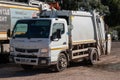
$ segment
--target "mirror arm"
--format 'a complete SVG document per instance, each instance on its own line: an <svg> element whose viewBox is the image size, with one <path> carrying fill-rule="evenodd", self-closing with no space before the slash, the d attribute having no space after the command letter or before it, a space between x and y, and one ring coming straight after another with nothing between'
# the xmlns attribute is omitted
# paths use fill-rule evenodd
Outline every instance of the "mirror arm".
<svg viewBox="0 0 120 80"><path fill-rule="evenodd" d="M7 31L7 37L11 37L11 32L9 28Z"/></svg>

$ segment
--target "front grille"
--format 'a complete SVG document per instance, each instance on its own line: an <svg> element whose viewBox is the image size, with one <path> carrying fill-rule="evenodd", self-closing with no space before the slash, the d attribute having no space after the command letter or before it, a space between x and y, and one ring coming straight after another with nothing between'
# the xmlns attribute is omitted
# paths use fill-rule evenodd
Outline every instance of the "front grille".
<svg viewBox="0 0 120 80"><path fill-rule="evenodd" d="M18 52L22 52L25 53L25 49L16 48L14 49Z"/></svg>
<svg viewBox="0 0 120 80"><path fill-rule="evenodd" d="M14 49L18 52L26 53L24 52L29 53L36 53L40 50L38 49L26 49L16 48Z"/></svg>
<svg viewBox="0 0 120 80"><path fill-rule="evenodd" d="M17 55L17 57L28 58L37 58L37 56L31 55Z"/></svg>
<svg viewBox="0 0 120 80"><path fill-rule="evenodd" d="M38 49L28 49L27 52L30 53L38 52Z"/></svg>

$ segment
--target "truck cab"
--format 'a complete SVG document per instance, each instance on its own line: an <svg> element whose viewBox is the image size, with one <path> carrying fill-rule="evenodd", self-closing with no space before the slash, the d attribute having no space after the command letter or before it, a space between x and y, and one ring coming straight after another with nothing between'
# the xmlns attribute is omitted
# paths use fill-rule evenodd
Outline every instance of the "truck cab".
<svg viewBox="0 0 120 80"><path fill-rule="evenodd" d="M16 23L14 28L12 32L12 37L10 41L10 60L16 62L14 63L22 64L20 65L27 67L24 65L35 65L46 66L54 64L56 64L59 54L59 53L68 48L68 31L67 24L65 19L49 18L43 18L45 19L39 18L41 19L28 19L18 20Z"/></svg>

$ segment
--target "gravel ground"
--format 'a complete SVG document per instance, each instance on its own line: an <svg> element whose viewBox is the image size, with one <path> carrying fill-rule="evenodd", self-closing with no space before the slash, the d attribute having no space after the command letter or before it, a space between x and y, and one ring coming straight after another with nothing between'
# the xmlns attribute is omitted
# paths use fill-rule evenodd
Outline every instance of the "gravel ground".
<svg viewBox="0 0 120 80"><path fill-rule="evenodd" d="M38 68L30 71L25 71L18 65L8 63L10 64L4 64L0 65L0 80L120 80L120 42L113 42L112 49L112 51L110 55L106 56L102 56L99 62L99 64L92 66L87 66L81 63L76 63L73 65L69 67L65 70L61 72L51 72L47 69L42 69Z"/></svg>

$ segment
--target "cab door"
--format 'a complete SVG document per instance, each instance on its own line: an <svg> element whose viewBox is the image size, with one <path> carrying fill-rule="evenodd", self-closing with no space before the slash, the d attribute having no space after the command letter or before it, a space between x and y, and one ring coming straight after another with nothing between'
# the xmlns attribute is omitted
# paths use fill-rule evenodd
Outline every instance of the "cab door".
<svg viewBox="0 0 120 80"><path fill-rule="evenodd" d="M67 28L67 24L63 23L65 22L60 21L58 22L53 23L52 27L51 30L52 28L51 33L51 41L50 45L51 51L51 60L53 61L57 61L58 57L60 52L68 48L68 35L67 34L68 32L66 26Z"/></svg>
<svg viewBox="0 0 120 80"><path fill-rule="evenodd" d="M65 28L65 24L61 22L62 23L54 23L52 29L51 43L52 48L53 47L55 47L58 48L56 47L61 48L59 47L63 48L62 47L67 45L67 36Z"/></svg>

